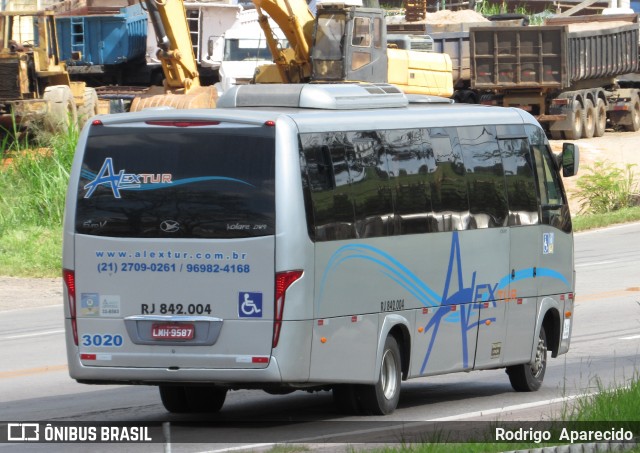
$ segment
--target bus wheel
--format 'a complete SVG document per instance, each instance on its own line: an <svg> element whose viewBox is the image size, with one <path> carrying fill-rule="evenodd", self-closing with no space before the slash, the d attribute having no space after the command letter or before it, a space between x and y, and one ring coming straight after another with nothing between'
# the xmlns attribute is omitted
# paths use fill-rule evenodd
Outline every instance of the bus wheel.
<svg viewBox="0 0 640 453"><path fill-rule="evenodd" d="M162 402L166 410L172 413L185 413L189 412L189 405L187 399L185 386L163 386L159 386L159 391Z"/></svg>
<svg viewBox="0 0 640 453"><path fill-rule="evenodd" d="M377 383L373 385L365 385L360 388L360 403L361 403L364 414L383 415L391 413L396 409L400 396L401 378L401 358L399 346L395 338L391 334L386 339L382 356L380 375Z"/></svg>
<svg viewBox="0 0 640 453"><path fill-rule="evenodd" d="M225 401L227 392L226 388L211 386L197 387L186 387L185 390L190 412L195 413L212 413L219 412Z"/></svg>
<svg viewBox="0 0 640 453"><path fill-rule="evenodd" d="M540 387L543 381L546 369L547 361L547 346L545 329L541 326L534 362L532 363L511 366L506 369L511 384L514 390L521 392L537 391Z"/></svg>

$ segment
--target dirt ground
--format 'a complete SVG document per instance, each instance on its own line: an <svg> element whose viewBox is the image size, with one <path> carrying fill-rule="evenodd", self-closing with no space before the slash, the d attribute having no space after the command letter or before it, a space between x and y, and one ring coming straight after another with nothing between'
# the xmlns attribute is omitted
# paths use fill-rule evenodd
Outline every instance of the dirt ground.
<svg viewBox="0 0 640 453"><path fill-rule="evenodd" d="M585 169L597 161L610 161L620 168L624 168L626 164L634 164L639 166L635 169L640 181L640 132L614 132L608 131L603 137L577 140L572 142L578 144L580 151L580 165L581 173L585 175ZM40 279L4 277L0 276L0 311L22 308L62 304L62 278L56 278ZM577 178L565 178L565 186L569 195L571 208L573 213L578 212L578 202L575 196L576 182L580 176L580 172ZM559 152L562 148L562 141L550 141L554 152Z"/></svg>

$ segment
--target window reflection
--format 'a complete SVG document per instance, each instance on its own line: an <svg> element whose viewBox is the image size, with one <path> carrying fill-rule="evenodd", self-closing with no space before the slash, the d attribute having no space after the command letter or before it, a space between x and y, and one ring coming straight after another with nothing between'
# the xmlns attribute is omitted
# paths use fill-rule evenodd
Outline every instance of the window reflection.
<svg viewBox="0 0 640 453"><path fill-rule="evenodd" d="M563 190L542 130L533 126L528 131L521 125L485 126L315 133L301 135L303 179L305 183L307 210L315 224L310 235L318 240L330 240L497 227L512 225L535 225L542 221L567 231L571 228ZM542 211L538 205L539 197L542 201ZM538 144L531 147L530 141Z"/></svg>

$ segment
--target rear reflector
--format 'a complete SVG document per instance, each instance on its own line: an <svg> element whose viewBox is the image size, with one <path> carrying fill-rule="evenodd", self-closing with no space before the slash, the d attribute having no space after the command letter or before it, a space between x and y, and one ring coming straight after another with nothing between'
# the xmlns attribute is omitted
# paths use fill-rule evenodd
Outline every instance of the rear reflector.
<svg viewBox="0 0 640 453"><path fill-rule="evenodd" d="M96 360L96 354L80 354L80 359L83 360L92 360L90 361Z"/></svg>
<svg viewBox="0 0 640 453"><path fill-rule="evenodd" d="M76 347L78 344L77 323L76 320L76 298L75 275L75 271L67 269L63 269L63 280L67 289L69 308L70 313L73 336Z"/></svg>

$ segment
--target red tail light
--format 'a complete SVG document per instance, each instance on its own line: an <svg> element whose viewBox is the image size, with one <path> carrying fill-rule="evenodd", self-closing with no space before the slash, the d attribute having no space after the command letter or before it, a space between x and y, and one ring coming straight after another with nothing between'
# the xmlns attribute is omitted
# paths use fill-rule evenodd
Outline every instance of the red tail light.
<svg viewBox="0 0 640 453"><path fill-rule="evenodd" d="M76 317L76 297L75 276L75 272L67 269L63 269L63 279L67 290L69 302L69 306L74 342L77 347L78 344L77 324Z"/></svg>
<svg viewBox="0 0 640 453"><path fill-rule="evenodd" d="M289 287L303 275L303 270L296 270L294 271L289 271L276 273L275 280L275 300L274 327L272 345L273 348L277 347L279 340L280 333L282 325L282 320L284 308L286 292Z"/></svg>

